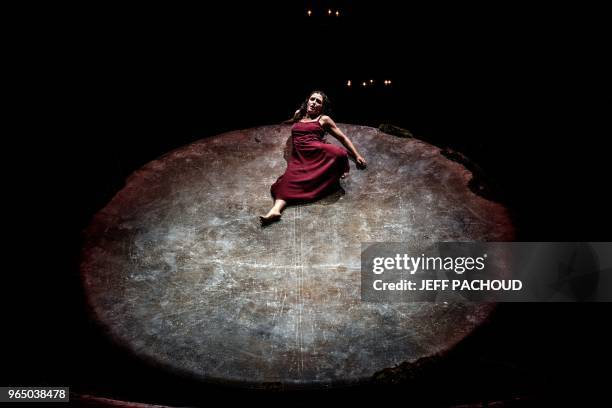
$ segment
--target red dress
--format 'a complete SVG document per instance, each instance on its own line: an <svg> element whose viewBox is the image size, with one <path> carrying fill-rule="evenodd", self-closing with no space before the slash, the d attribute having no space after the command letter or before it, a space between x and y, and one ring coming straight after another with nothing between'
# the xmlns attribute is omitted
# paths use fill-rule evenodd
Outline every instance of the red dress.
<svg viewBox="0 0 612 408"><path fill-rule="evenodd" d="M271 190L272 197L276 199L282 199L288 202L302 202L316 200L340 188L339 180L342 174L349 172L348 152L344 149L327 142L323 139L325 132L318 120L307 122L296 122L292 127L292 150L285 173L272 185Z"/></svg>

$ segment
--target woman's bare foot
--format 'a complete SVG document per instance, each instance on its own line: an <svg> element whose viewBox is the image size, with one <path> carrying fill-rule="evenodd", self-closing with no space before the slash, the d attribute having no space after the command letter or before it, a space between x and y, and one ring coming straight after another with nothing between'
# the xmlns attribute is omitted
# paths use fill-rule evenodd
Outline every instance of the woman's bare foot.
<svg viewBox="0 0 612 408"><path fill-rule="evenodd" d="M275 199L274 205L265 216L260 216L260 221L263 226L267 225L273 222L280 220L282 209L286 206L287 202L282 199Z"/></svg>
<svg viewBox="0 0 612 408"><path fill-rule="evenodd" d="M281 214L277 212L270 211L269 213L264 216L260 216L260 221L262 225L267 225L276 221L280 220L281 216Z"/></svg>

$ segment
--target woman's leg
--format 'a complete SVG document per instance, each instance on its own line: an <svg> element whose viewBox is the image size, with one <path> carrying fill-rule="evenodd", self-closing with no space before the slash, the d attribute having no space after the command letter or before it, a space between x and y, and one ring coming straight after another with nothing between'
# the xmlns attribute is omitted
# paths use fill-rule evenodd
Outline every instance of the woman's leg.
<svg viewBox="0 0 612 408"><path fill-rule="evenodd" d="M280 219L282 210L286 207L286 201L281 199L276 199L273 206L265 216L260 216L260 220L264 223L267 223L279 220Z"/></svg>

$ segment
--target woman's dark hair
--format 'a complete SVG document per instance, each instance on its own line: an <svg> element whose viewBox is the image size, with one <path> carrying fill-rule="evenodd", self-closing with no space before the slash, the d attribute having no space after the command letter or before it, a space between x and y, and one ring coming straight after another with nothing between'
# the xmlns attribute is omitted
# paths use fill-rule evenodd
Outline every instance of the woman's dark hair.
<svg viewBox="0 0 612 408"><path fill-rule="evenodd" d="M313 94L317 93L321 95L323 100L322 103L322 108L321 115L330 115L331 111L331 104L329 99L327 95L323 92L318 90L314 90L308 94L306 99L300 106L297 113L293 116L293 121L296 122L300 120L306 116L307 108L308 101Z"/></svg>

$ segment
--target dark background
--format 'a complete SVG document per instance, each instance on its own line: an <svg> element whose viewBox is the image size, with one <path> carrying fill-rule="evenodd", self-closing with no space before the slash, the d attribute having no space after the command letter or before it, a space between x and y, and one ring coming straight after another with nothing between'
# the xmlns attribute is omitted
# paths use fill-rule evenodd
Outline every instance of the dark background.
<svg viewBox="0 0 612 408"><path fill-rule="evenodd" d="M7 150L8 199L19 208L6 214L9 222L17 224L8 256L18 266L7 271L6 321L11 333L2 371L4 385L70 385L74 391L118 398L181 405L200 405L211 396L294 403L344 398L354 402L373 394L444 405L513 398L539 402L589 399L606 393L595 370L608 367L610 336L604 332L610 309L607 304L540 304L502 305L491 322L421 380L395 385L313 393L254 392L192 383L160 374L107 343L85 314L77 270L81 232L93 215L113 197L133 170L169 151L199 139L227 131L277 123L289 117L312 89L323 89L334 102L333 118L338 122L375 126L387 122L410 130L417 138L462 152L481 167L495 187L495 197L512 211L520 241L610 241L608 201L610 90L605 56L610 36L601 10L583 3L537 7L519 3L408 6L389 1L285 2L207 4L198 8L159 6L52 6L4 14L15 23L8 36L17 73L10 78L17 89L13 105L18 130L8 134ZM340 10L340 17L326 17L326 9ZM371 78L376 84L364 88L358 84Z"/></svg>

